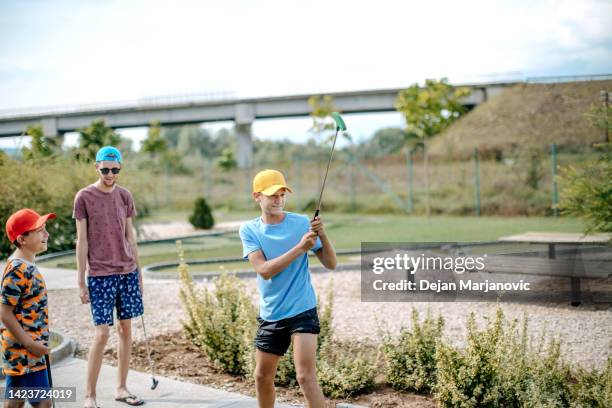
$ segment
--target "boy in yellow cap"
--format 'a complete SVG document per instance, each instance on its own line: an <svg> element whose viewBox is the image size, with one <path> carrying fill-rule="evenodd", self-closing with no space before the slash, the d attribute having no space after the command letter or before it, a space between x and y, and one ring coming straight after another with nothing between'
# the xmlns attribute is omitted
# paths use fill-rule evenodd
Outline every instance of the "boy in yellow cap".
<svg viewBox="0 0 612 408"><path fill-rule="evenodd" d="M261 216L242 224L239 232L243 246L243 257L248 259L257 273L257 281L260 294L259 325L255 339L256 353L255 379L258 403L260 408L273 407L275 399L274 379L279 361L293 341L294 359L298 382L306 398L308 407L324 407L325 401L316 377L316 353L318 336L320 329L316 306L317 301L310 277L307 252L311 249L326 268L335 269L337 261L334 248L326 233L322 220L318 217L311 221L307 216L284 211L287 193L292 192L281 172L267 169L258 173L253 180L253 197L261 209Z"/></svg>

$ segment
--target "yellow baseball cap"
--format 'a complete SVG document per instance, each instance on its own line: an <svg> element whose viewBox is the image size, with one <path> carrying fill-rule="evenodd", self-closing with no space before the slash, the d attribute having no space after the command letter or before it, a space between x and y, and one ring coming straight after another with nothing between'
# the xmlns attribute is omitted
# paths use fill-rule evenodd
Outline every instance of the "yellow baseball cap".
<svg viewBox="0 0 612 408"><path fill-rule="evenodd" d="M288 191L292 193L293 192L291 188L287 186L285 179L282 173L276 170L268 169L260 171L254 178L253 181L253 192L260 192L265 195L268 196L274 195L279 189L284 188Z"/></svg>

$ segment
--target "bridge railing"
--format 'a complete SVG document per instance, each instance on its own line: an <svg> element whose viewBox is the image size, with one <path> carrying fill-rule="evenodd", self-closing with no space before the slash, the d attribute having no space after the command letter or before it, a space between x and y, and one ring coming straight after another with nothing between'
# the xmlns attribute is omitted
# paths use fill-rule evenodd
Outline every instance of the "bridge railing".
<svg viewBox="0 0 612 408"><path fill-rule="evenodd" d="M7 109L0 110L0 118L6 118L30 115L34 116L47 115L51 115L81 112L94 112L103 110L114 109L118 110L139 107L182 105L191 103L215 101L229 101L237 98L236 92L232 91L216 91L214 92L177 94L171 95L149 96L133 100L114 101L93 103L57 105Z"/></svg>
<svg viewBox="0 0 612 408"><path fill-rule="evenodd" d="M230 101L238 99L237 92L224 90L201 93L192 93L143 97L135 100L114 101L106 102L65 105L30 107L0 110L0 119L28 116L49 116L70 113L83 113L107 110L120 110L141 107L183 105L194 103L212 101ZM612 74L581 75L565 76L548 76L519 78L518 73L508 73L499 75L511 75L504 77L499 77L495 74L472 77L472 85L481 83L473 80L477 78L486 79L490 84L491 78L499 78L496 83L504 82L509 83L543 83L604 80L612 79ZM456 82L457 86L463 85ZM464 80L471 77L463 77ZM483 86L488 82L482 82Z"/></svg>

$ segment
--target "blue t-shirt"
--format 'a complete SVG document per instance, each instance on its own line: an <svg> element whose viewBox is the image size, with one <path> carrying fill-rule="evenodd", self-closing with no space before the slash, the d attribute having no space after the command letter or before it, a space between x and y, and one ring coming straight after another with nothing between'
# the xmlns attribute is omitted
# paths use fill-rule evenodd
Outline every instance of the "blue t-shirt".
<svg viewBox="0 0 612 408"><path fill-rule="evenodd" d="M310 278L308 266L308 257L306 253L296 259L285 269L268 280L263 279L259 274L257 278L260 295L260 305L259 314L262 319L268 321L276 321L294 316L310 309L316 307L316 296ZM241 225L239 233L243 246L243 256L246 260L250 253L258 250L262 251L266 260L277 258L292 249L310 229L310 221L308 217L290 212L285 212L285 218L279 224L264 224L260 216ZM323 247L318 237L316 243L312 249L313 253Z"/></svg>

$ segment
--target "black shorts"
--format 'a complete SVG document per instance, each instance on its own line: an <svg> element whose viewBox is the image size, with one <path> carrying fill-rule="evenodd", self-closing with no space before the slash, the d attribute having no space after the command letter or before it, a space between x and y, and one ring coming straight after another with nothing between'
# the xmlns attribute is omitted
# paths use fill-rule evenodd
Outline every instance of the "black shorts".
<svg viewBox="0 0 612 408"><path fill-rule="evenodd" d="M269 322L257 317L259 324L256 336L254 342L255 346L262 351L278 355L283 356L288 349L291 343L291 335L295 333L306 333L319 334L321 331L316 307L292 317L273 322Z"/></svg>

